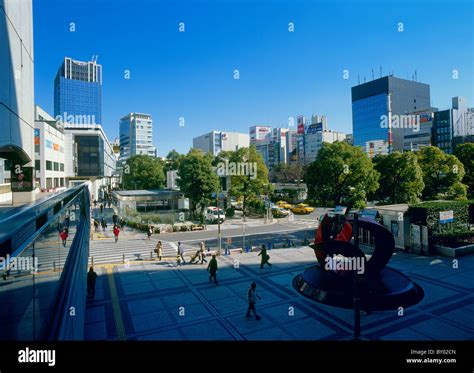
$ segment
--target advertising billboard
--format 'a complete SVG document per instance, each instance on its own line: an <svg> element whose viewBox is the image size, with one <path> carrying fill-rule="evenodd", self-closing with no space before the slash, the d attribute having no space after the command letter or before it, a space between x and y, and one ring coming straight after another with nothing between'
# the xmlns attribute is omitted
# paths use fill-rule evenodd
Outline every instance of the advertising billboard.
<svg viewBox="0 0 474 373"><path fill-rule="evenodd" d="M34 172L34 167L24 167L17 165L12 169L11 176L11 188L12 192L21 192L30 191L34 190L35 185Z"/></svg>

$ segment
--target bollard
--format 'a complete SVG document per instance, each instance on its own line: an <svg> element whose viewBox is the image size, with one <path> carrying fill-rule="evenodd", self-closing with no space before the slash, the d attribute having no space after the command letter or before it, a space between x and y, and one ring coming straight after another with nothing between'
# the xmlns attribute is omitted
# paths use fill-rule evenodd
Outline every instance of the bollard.
<svg viewBox="0 0 474 373"><path fill-rule="evenodd" d="M56 272L56 264L54 260L53 263L53 272Z"/></svg>
<svg viewBox="0 0 474 373"><path fill-rule="evenodd" d="M91 265L93 268L94 264L94 259L92 255L91 260Z"/></svg>
<svg viewBox="0 0 474 373"><path fill-rule="evenodd" d="M153 259L153 251L150 251L150 259Z"/></svg>
<svg viewBox="0 0 474 373"><path fill-rule="evenodd" d="M125 255L123 252L123 264L125 264Z"/></svg>

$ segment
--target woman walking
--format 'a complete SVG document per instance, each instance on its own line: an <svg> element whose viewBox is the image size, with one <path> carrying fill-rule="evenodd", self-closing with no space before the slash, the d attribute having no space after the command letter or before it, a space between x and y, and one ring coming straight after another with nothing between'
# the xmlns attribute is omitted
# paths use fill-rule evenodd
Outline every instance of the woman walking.
<svg viewBox="0 0 474 373"><path fill-rule="evenodd" d="M113 232L115 240L115 242L117 242L119 237L120 230L117 224L115 224L113 228Z"/></svg>
<svg viewBox="0 0 474 373"><path fill-rule="evenodd" d="M66 248L66 244L68 236L68 230L66 227L60 232L60 237L64 248L65 246Z"/></svg>
<svg viewBox="0 0 474 373"><path fill-rule="evenodd" d="M157 255L158 260L161 261L162 257L162 242L160 241L159 240L156 246L155 251L155 252Z"/></svg>

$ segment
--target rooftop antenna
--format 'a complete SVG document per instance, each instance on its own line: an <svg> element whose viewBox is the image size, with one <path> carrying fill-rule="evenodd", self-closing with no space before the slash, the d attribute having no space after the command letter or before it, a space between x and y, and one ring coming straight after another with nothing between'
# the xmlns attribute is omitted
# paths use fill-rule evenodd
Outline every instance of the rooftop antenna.
<svg viewBox="0 0 474 373"><path fill-rule="evenodd" d="M382 78L382 73L383 75L382 71L382 67L380 64L380 78Z"/></svg>
<svg viewBox="0 0 474 373"><path fill-rule="evenodd" d="M417 81L417 71L415 68L415 81Z"/></svg>
<svg viewBox="0 0 474 373"><path fill-rule="evenodd" d="M366 83L366 76L364 74L364 83Z"/></svg>
<svg viewBox="0 0 474 373"><path fill-rule="evenodd" d="M374 80L374 71L372 67L372 80Z"/></svg>
<svg viewBox="0 0 474 373"><path fill-rule="evenodd" d="M358 85L360 85L360 77L358 73Z"/></svg>

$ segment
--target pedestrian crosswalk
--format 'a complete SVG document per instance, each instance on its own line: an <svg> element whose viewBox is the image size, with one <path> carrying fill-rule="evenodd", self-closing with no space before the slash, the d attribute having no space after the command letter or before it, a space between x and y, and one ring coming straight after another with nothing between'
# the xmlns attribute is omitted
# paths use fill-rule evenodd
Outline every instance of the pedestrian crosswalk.
<svg viewBox="0 0 474 373"><path fill-rule="evenodd" d="M154 238L148 240L146 236L142 235L120 237L116 243L111 235L111 239L103 239L90 241L90 247L89 264L96 264L119 263L140 259L148 260L157 258L156 253L154 252L158 239ZM162 258L175 260L177 254L177 243L160 240L163 246L162 253ZM183 244L184 253L195 253L196 247Z"/></svg>

